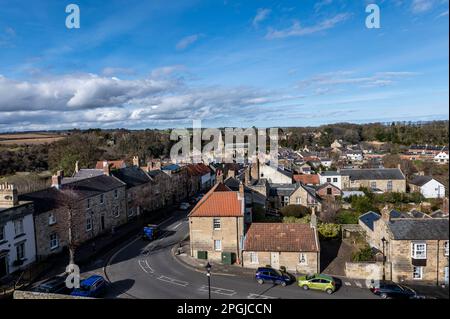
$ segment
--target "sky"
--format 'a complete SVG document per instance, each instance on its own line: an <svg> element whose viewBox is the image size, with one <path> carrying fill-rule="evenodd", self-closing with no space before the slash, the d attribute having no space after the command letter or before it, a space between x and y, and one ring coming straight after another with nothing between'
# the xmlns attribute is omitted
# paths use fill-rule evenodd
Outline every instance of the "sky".
<svg viewBox="0 0 450 319"><path fill-rule="evenodd" d="M126 128L130 129L192 127L192 120L202 120L203 127L265 127L310 126L340 122L360 123L402 121L423 121L449 118L449 29L448 0L286 0L280 1L258 0L193 0L165 1L111 0L105 1L57 0L24 1L0 0L0 132L32 130L52 130L78 128ZM376 3L380 9L380 28L366 28L366 5ZM80 28L66 28L66 6L72 3L78 5L80 12Z"/></svg>

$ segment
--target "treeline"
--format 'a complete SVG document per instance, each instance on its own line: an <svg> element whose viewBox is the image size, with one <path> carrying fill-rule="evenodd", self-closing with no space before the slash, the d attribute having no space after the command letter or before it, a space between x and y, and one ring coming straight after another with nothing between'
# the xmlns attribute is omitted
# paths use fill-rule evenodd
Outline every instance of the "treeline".
<svg viewBox="0 0 450 319"><path fill-rule="evenodd" d="M34 172L39 172L43 171L48 170L48 146L42 145L36 145L34 146L28 146L22 147L15 149L0 148L0 176L5 175L13 174L16 172L27 172L31 171Z"/></svg>
<svg viewBox="0 0 450 319"><path fill-rule="evenodd" d="M329 147L334 140L340 139L353 144L366 141L376 141L383 142L394 145L408 146L412 144L420 144L447 145L449 141L449 121L434 121L421 123L411 122L393 122L389 124L383 123L357 124L343 123L324 125L319 127L293 128L284 128L287 138L279 143L283 146L290 147L296 149L305 146L313 146L317 144L321 146Z"/></svg>

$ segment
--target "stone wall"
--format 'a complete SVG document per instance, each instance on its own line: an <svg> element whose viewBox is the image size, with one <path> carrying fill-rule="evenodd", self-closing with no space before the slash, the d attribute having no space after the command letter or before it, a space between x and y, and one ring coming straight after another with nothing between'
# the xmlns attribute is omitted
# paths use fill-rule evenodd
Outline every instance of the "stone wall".
<svg viewBox="0 0 450 319"><path fill-rule="evenodd" d="M304 252L306 259L306 264L300 264L299 262L300 252L279 252L279 267L285 267L287 271L303 274L313 274L319 272L320 267L319 263L320 257L318 252ZM264 267L267 265L271 265L271 252L256 252L258 259L258 263L252 263L250 257L251 252L247 251L243 251L243 266L247 268L253 268Z"/></svg>
<svg viewBox="0 0 450 319"><path fill-rule="evenodd" d="M15 290L13 296L14 299L95 299L93 298L84 297L76 296L64 295L60 294L46 293L35 292L25 291Z"/></svg>
<svg viewBox="0 0 450 319"><path fill-rule="evenodd" d="M354 279L362 279L370 281L371 280L382 280L383 276L383 262L345 262L345 273L346 277ZM390 278L390 267L389 263L386 263L385 268L386 274L386 278Z"/></svg>

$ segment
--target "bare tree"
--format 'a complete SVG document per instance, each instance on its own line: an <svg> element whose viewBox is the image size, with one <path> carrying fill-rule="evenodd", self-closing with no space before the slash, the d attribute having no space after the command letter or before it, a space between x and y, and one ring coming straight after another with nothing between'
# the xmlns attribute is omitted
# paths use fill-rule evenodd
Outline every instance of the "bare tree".
<svg viewBox="0 0 450 319"><path fill-rule="evenodd" d="M336 216L340 208L340 202L336 200L333 196L325 196L323 201L322 204L322 210L320 214L320 218L322 222L328 223L332 223L335 222Z"/></svg>

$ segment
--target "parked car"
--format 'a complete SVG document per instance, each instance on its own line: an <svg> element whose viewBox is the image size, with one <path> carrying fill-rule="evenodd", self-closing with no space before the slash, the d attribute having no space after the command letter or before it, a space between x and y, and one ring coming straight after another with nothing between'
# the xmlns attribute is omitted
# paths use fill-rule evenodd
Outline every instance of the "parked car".
<svg viewBox="0 0 450 319"><path fill-rule="evenodd" d="M32 290L32 291L44 293L66 294L70 294L72 290L66 286L66 276L57 276L46 280L33 289Z"/></svg>
<svg viewBox="0 0 450 319"><path fill-rule="evenodd" d="M330 276L319 274L312 275L302 276L298 278L298 285L305 290L313 289L316 290L320 290L324 291L329 294L332 294L336 289L336 283L334 279Z"/></svg>
<svg viewBox="0 0 450 319"><path fill-rule="evenodd" d="M291 277L287 274L275 269L267 267L261 267L257 269L255 276L256 279L259 284L263 284L266 282L277 284L282 284L280 285L285 286L291 282Z"/></svg>
<svg viewBox="0 0 450 319"><path fill-rule="evenodd" d="M416 292L411 288L388 281L381 281L378 283L373 285L370 289L373 293L380 296L381 298L386 299L390 298L395 299L413 299L418 298Z"/></svg>
<svg viewBox="0 0 450 319"><path fill-rule="evenodd" d="M143 228L143 231L142 236L144 240L153 240L157 238L159 234L159 229L157 225L148 224L148 225Z"/></svg>
<svg viewBox="0 0 450 319"><path fill-rule="evenodd" d="M106 289L106 282L104 278L102 276L98 275L93 275L81 281L80 286L80 288L76 288L71 294L72 296L93 297L98 297L102 295L105 291Z"/></svg>
<svg viewBox="0 0 450 319"><path fill-rule="evenodd" d="M179 207L180 210L188 210L190 206L190 204L186 202L182 202Z"/></svg>

